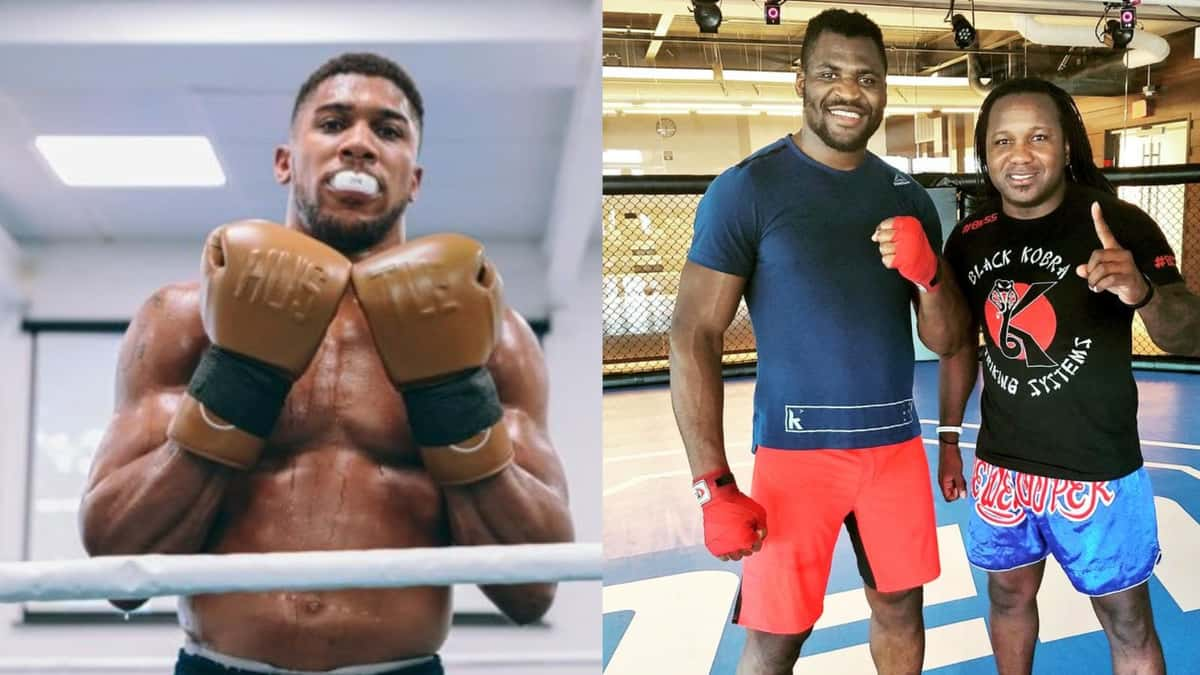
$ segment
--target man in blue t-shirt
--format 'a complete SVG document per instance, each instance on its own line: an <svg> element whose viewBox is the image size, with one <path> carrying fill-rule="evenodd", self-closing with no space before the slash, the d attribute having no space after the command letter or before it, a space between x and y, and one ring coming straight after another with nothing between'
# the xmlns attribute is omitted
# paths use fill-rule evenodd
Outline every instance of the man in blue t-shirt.
<svg viewBox="0 0 1200 675"><path fill-rule="evenodd" d="M698 207L692 246L682 274L671 334L671 395L703 512L706 546L720 559L746 560L735 621L748 631L738 673L790 673L821 611L837 534L844 523L854 545L871 610L871 652L882 672L919 672L923 657L922 586L939 574L931 485L912 395L913 355L909 306L916 306L919 337L935 353L957 351L967 322L963 300L936 253L941 243L939 219L930 198L913 180L865 150L886 106L886 60L880 29L862 14L829 9L808 22L796 86L804 101L804 129L756 152L714 180ZM743 296L749 308L759 351L752 438L756 456L751 497L739 492L728 466L723 439L721 365L724 335Z"/></svg>

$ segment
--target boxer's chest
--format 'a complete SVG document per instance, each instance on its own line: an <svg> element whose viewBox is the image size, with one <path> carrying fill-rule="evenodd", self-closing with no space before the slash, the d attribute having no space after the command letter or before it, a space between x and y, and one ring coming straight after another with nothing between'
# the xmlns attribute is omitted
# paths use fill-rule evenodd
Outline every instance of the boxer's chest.
<svg viewBox="0 0 1200 675"><path fill-rule="evenodd" d="M383 463L414 464L419 462L419 452L411 436L402 399L389 380L375 348L369 327L355 300L344 299L309 367L292 387L270 442L274 451L282 453L352 448L376 457Z"/></svg>

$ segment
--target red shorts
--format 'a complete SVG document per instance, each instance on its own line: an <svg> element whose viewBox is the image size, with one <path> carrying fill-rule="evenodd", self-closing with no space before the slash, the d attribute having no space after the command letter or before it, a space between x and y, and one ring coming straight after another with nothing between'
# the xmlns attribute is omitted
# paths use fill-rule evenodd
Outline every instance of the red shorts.
<svg viewBox="0 0 1200 675"><path fill-rule="evenodd" d="M836 541L843 523L847 527L865 585L883 593L916 588L936 578L940 573L930 473L921 437L897 444L856 450L778 450L759 446L756 455L751 494L767 512L767 535L761 550L743 560L743 576L734 622L750 629L779 634L800 634L812 627L821 615Z"/></svg>

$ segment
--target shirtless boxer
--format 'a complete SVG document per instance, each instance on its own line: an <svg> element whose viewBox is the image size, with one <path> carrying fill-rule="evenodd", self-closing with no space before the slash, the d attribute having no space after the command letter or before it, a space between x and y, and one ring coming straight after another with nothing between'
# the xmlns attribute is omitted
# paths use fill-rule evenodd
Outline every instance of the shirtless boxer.
<svg viewBox="0 0 1200 675"><path fill-rule="evenodd" d="M296 97L288 144L275 150L275 177L290 190L285 226L246 220L216 229L205 244L203 281L165 287L140 308L123 341L117 375L116 410L92 468L81 512L82 535L89 554L233 553L563 542L573 540L564 474L547 432L547 373L536 338L524 320L501 303L499 278L476 242L453 234L405 241L404 210L417 196L423 172L416 162L422 129L422 100L410 77L392 61L370 54L345 54L314 71ZM182 598L178 615L187 637L175 673L270 672L275 669L377 673L442 673L436 654L450 630L451 594L448 586L396 589L210 594ZM554 583L484 586L482 591L518 624L536 621L552 604ZM127 608L141 601L114 601Z"/></svg>

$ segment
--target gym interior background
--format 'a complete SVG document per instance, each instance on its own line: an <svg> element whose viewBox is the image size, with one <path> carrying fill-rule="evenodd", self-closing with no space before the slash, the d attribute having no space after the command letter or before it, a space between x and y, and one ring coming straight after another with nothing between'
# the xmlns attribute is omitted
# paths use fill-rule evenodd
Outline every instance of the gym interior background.
<svg viewBox="0 0 1200 675"><path fill-rule="evenodd" d="M283 221L287 191L272 180L273 147L286 139L292 101L305 76L342 51L377 51L410 69L426 100L426 129L420 161L426 168L422 194L408 214L409 236L456 230L481 239L504 278L508 302L541 329L551 382L551 430L567 471L578 541L599 541L600 396L599 283L600 122L599 3L588 0L456 4L353 2L98 2L0 3L0 362L0 561L81 557L75 518L82 482L111 409L116 347L125 324L145 299L164 283L197 279L204 234L223 223L252 216ZM159 599L126 622L104 602L0 605L0 673L163 673L182 642L170 599ZM555 606L540 627L512 628L469 586L456 593L456 623L443 654L452 673L595 673L599 666L599 583L562 583ZM208 138L224 177L209 187L67 187L34 147L39 135L101 135L188 135ZM114 175L126 157L110 156Z"/></svg>
<svg viewBox="0 0 1200 675"><path fill-rule="evenodd" d="M1200 90L1200 2L1143 2L1133 10L1133 33L1123 33L1121 2L1017 0L880 0L861 2L603 0L603 85L604 201L603 207L604 409L605 673L615 675L643 672L648 662L687 674L731 673L745 635L727 622L737 582L737 564L718 562L705 552L683 448L672 417L667 389L667 333L698 200L713 177L749 154L802 126L802 108L793 85L807 20L832 7L862 11L882 27L889 67L886 117L867 147L929 188L947 233L963 215L977 178L972 136L980 104L995 79L1026 75L1050 78L1073 95L1082 111L1097 164L1107 169L1123 197L1155 217L1174 249L1190 289L1200 290ZM1139 322L1131 349L1137 365L1143 450L1155 487L1165 557L1151 582L1152 597L1171 672L1200 673L1200 648L1190 636L1200 627L1200 576L1177 565L1200 551L1192 542L1200 533L1200 418L1190 411L1200 399L1197 361L1165 356L1148 340ZM936 499L943 577L926 588L927 672L966 674L996 672L986 634L986 579L966 564L960 533L967 507ZM842 536L822 618L795 672L874 673L866 646L866 610L852 556ZM1089 606L1050 565L1041 596L1042 627L1035 673L1108 672L1108 650ZM725 437L732 467L742 485L750 485L750 417L755 359L753 336L744 303L725 337ZM936 450L936 360L919 347L915 394L928 450ZM964 447L973 448L978 415L977 397L969 405ZM638 516L655 513L652 525Z"/></svg>
<svg viewBox="0 0 1200 675"><path fill-rule="evenodd" d="M1191 120L1200 110L1200 61L1195 38L1198 21L1185 20L1160 3L1145 3L1137 8L1138 28L1128 53L1103 45L1095 36L1105 5L1097 2L1007 2L1000 0L955 3L954 14L970 21L978 36L966 50L955 45L948 2L783 3L780 25L766 25L761 1L720 2L722 20L717 33L701 33L694 17L675 3L608 0L604 3L604 258L605 374L611 376L661 371L665 366L665 332L690 236L695 206L708 181L677 176L713 177L753 151L801 127L801 104L792 84L807 19L832 6L862 10L882 27L889 60L889 95L884 122L867 147L928 187L966 185L957 203L964 204L976 169L972 136L979 105L995 77L1034 75L1050 78L1074 96L1082 112L1098 166L1142 170L1121 175L1120 195L1156 218L1177 253L1190 288L1200 290L1200 173L1164 174L1150 168L1200 162L1200 130ZM753 342L744 308L729 336L729 364L753 362ZM1133 349L1140 356L1161 356L1138 324ZM1118 19L1119 11L1111 9L1105 20ZM1200 2L1190 12L1200 20Z"/></svg>

